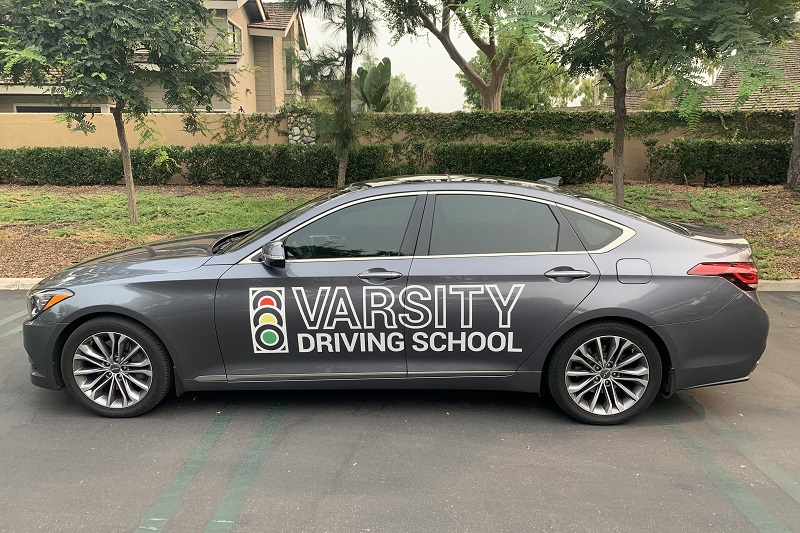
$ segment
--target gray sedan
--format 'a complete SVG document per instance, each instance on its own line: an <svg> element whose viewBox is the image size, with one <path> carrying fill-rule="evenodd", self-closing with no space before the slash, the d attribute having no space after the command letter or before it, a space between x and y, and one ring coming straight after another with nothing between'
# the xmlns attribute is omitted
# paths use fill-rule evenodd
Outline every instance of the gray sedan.
<svg viewBox="0 0 800 533"><path fill-rule="evenodd" d="M659 392L667 396L681 389L747 380L765 349L769 321L755 294L759 276L746 240L719 229L663 222L546 184L470 176L425 176L364 182L324 195L254 230L227 231L177 238L95 258L45 279L29 293L29 317L24 326L24 343L30 359L32 383L50 389L65 388L76 401L98 414L113 417L137 416L152 409L170 392L255 389L364 388L447 388L548 392L568 415L586 423L619 424L644 411Z"/></svg>

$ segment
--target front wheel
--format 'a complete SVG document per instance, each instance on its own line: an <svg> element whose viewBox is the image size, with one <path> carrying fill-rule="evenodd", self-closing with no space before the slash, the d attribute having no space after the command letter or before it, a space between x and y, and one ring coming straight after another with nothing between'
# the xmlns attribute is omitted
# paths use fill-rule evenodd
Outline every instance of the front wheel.
<svg viewBox="0 0 800 533"><path fill-rule="evenodd" d="M592 424L605 425L619 424L633 418L645 410L654 400L661 383L662 367L657 347L644 332L628 324L617 322L604 322L588 325L578 329L566 337L557 345L548 369L548 383L551 392L558 405L570 416L580 421Z"/></svg>
<svg viewBox="0 0 800 533"><path fill-rule="evenodd" d="M162 343L154 334L139 324L128 319L113 317L103 317L90 320L78 327L66 341L61 358L61 371L67 390L76 401L93 412L108 417L131 417L140 415L152 409L164 398L170 389L172 380L170 359Z"/></svg>

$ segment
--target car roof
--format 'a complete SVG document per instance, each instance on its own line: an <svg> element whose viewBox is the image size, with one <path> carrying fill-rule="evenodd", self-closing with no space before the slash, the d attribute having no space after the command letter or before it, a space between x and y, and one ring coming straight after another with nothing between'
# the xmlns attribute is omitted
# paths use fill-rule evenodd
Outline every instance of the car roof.
<svg viewBox="0 0 800 533"><path fill-rule="evenodd" d="M349 191L358 191L370 188L404 185L435 184L451 184L461 186L465 184L490 184L523 187L529 189L559 193L574 196L570 192L555 186L555 183L544 183L540 180L536 182L496 176L480 175L448 175L413 175L389 177L354 183L349 186ZM562 178L550 178L554 182L556 182Z"/></svg>

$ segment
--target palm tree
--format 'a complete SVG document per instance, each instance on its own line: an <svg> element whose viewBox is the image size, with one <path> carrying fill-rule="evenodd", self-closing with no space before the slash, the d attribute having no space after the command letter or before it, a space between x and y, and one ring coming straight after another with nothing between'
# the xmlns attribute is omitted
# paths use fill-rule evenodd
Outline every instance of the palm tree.
<svg viewBox="0 0 800 533"><path fill-rule="evenodd" d="M322 62L329 70L332 63L343 69L341 75L328 82L328 95L331 99L335 109L333 120L330 122L329 133L333 139L339 156L339 163L337 185L343 188L350 152L356 142L356 127L351 105L353 66L355 55L375 44L377 37L377 23L370 0L287 0L301 13L310 13L326 19L325 29L333 31L338 35L344 34L345 40L344 49L331 47L323 54L327 60Z"/></svg>

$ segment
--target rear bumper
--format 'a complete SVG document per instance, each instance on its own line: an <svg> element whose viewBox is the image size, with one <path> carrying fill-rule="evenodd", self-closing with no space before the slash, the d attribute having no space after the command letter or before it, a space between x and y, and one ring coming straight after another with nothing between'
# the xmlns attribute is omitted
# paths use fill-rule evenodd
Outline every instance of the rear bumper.
<svg viewBox="0 0 800 533"><path fill-rule="evenodd" d="M765 351L769 327L768 315L755 299L741 293L714 315L705 320L660 326L653 329L668 345L674 371L676 390L730 383L747 380Z"/></svg>
<svg viewBox="0 0 800 533"><path fill-rule="evenodd" d="M51 323L36 319L23 324L23 344L28 356L31 365L30 378L32 384L43 388L55 390L64 387L58 368L58 357L56 357L57 341L66 324Z"/></svg>

